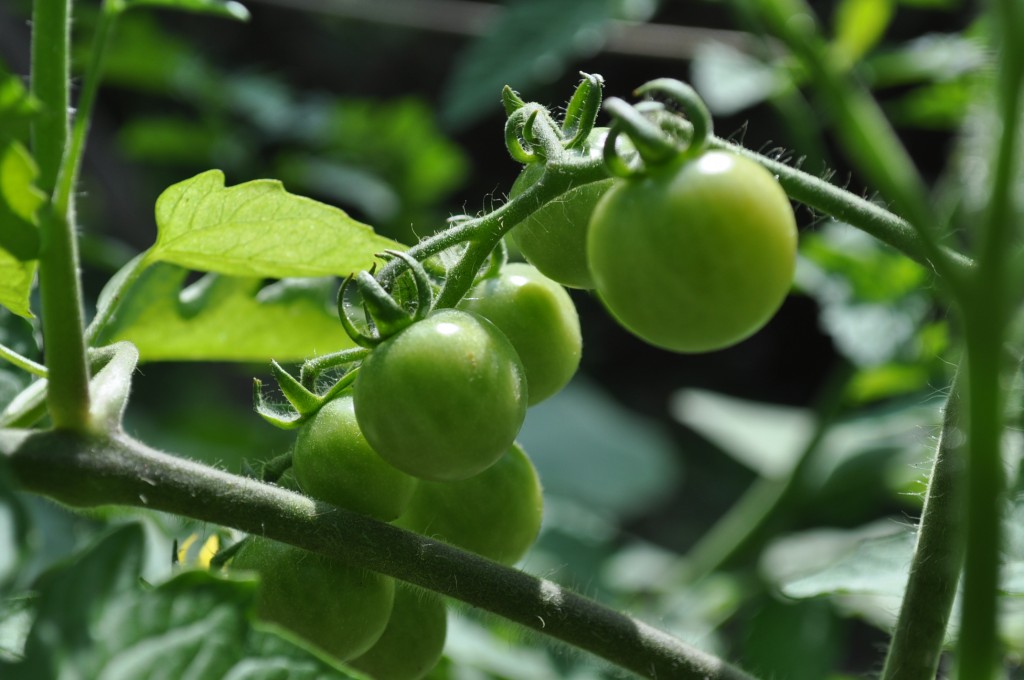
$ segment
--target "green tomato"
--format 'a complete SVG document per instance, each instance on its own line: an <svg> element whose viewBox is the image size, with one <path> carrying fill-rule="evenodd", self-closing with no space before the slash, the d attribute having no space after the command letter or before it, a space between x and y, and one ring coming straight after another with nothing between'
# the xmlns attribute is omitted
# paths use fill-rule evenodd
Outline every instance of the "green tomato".
<svg viewBox="0 0 1024 680"><path fill-rule="evenodd" d="M363 361L354 384L355 411L358 424L373 449L395 467L418 478L441 481L464 479L479 473L496 463L514 440L524 420L527 401L527 387L522 363L508 339L490 322L476 314L454 309L439 310L382 343Z"/></svg>
<svg viewBox="0 0 1024 680"><path fill-rule="evenodd" d="M417 479L400 471L382 459L371 447L358 427L352 396L344 395L326 404L300 429L293 452L293 470L296 478L304 491L315 498L386 521L394 520L404 511L416 486Z"/></svg>
<svg viewBox="0 0 1024 680"><path fill-rule="evenodd" d="M444 601L433 593L401 584L396 587L394 604L391 615L383 635L368 652L348 662L350 666L380 680L419 680L429 673L441 658L446 638L447 624L447 611Z"/></svg>
<svg viewBox="0 0 1024 680"><path fill-rule="evenodd" d="M540 528L543 512L543 496L539 479L530 459L518 445L513 445L498 463L479 475L458 482L420 482L406 512L396 521L396 525L451 544L505 564L513 564L523 557L535 541Z"/></svg>
<svg viewBox="0 0 1024 680"><path fill-rule="evenodd" d="M794 215L788 198L773 176L757 163L734 154L714 151L689 161L654 170L648 176L620 183L608 192L595 210L589 231L588 256L598 293L606 306L624 327L652 345L679 352L704 352L730 346L757 332L776 312L790 289L796 261L797 234Z"/></svg>
<svg viewBox="0 0 1024 680"><path fill-rule="evenodd" d="M382 636L388 621L394 598L394 582L391 578L343 564L322 556L271 540L253 535L231 561L232 569L257 571L261 580L256 611L258 617L284 627L343 661L363 654Z"/></svg>
<svg viewBox="0 0 1024 680"><path fill-rule="evenodd" d="M586 244L589 221L598 201L613 184L612 178L589 183L575 187L540 208L513 228L508 235L526 259L546 276L563 285L574 288L594 289L594 281L589 269ZM513 199L542 178L545 170L544 163L531 163L525 167L513 184L510 195ZM582 153L600 158L608 128L594 128Z"/></svg>
<svg viewBox="0 0 1024 680"><path fill-rule="evenodd" d="M515 262L504 267L499 275L479 282L459 304L459 308L476 313L492 322L511 342L524 366L528 388L529 406L538 403L558 392L568 383L578 368L582 347L582 341L578 315L571 299L563 287L542 275L534 266Z"/></svg>

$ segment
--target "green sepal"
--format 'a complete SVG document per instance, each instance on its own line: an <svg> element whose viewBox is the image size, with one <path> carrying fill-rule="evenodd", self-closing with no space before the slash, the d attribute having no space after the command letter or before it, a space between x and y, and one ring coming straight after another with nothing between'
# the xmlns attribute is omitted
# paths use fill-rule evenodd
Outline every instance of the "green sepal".
<svg viewBox="0 0 1024 680"><path fill-rule="evenodd" d="M364 307L369 315L372 322L381 338L387 338L409 326L413 321L412 314L396 301L370 273L364 271L357 274L355 280L362 298Z"/></svg>
<svg viewBox="0 0 1024 680"><path fill-rule="evenodd" d="M502 90L502 103L507 116L511 116L514 112L523 107L526 103L510 86L505 85Z"/></svg>
<svg viewBox="0 0 1024 680"><path fill-rule="evenodd" d="M306 418L294 410L288 411L277 409L266 403L263 396L261 379L254 378L253 388L254 406L258 415L271 425L283 430L292 430L300 427Z"/></svg>
<svg viewBox="0 0 1024 680"><path fill-rule="evenodd" d="M565 148L570 149L579 147L587 140L596 123L602 101L604 81L602 76L595 74L580 73L583 79L577 87L568 105L562 126L562 134L566 137L572 137L565 144Z"/></svg>
<svg viewBox="0 0 1024 680"><path fill-rule="evenodd" d="M275 361L271 360L271 367L282 393L299 414L307 416L317 412L324 402L322 398L304 387L301 383Z"/></svg>
<svg viewBox="0 0 1024 680"><path fill-rule="evenodd" d="M99 433L108 433L120 429L131 386L132 375L139 361L139 351L132 343L125 341L102 349L102 354L109 357L103 367L96 372L89 385L90 401L90 426Z"/></svg>

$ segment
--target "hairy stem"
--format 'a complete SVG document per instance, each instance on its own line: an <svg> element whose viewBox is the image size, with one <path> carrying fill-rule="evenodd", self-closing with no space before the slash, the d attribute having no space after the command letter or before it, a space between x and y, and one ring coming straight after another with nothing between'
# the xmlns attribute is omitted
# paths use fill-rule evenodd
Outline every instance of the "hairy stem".
<svg viewBox="0 0 1024 680"><path fill-rule="evenodd" d="M943 421L918 530L918 534L905 593L882 674L882 680L935 680L947 627L962 569L964 552L964 516L962 504L963 475L966 467L960 404L960 374L954 380L944 411Z"/></svg>
<svg viewBox="0 0 1024 680"><path fill-rule="evenodd" d="M39 377L47 377L47 372L46 367L20 354L7 346L0 344L0 358L25 371Z"/></svg>
<svg viewBox="0 0 1024 680"><path fill-rule="evenodd" d="M48 406L54 425L59 428L82 429L87 425L89 411L88 372L83 335L83 310L78 268L78 257L74 226L74 206L69 193L66 203L49 203L40 211L40 238L39 275L42 325L45 344L45 360L49 373ZM48 193L54 194L69 135L69 91L70 0L41 0L34 3L32 30L32 63L31 86L33 95L41 101L45 111L33 122L32 138L33 151L40 168L39 186Z"/></svg>
<svg viewBox="0 0 1024 680"><path fill-rule="evenodd" d="M748 674L637 620L614 611L555 584L376 520L313 500L287 490L164 454L122 435L94 439L68 432L53 431L31 434L17 441L10 435L0 441L0 448L14 449L9 455L12 471L25 488L75 506L118 504L159 510L217 523L278 540L406 581L487 610L596 655L644 677L686 680L752 680Z"/></svg>

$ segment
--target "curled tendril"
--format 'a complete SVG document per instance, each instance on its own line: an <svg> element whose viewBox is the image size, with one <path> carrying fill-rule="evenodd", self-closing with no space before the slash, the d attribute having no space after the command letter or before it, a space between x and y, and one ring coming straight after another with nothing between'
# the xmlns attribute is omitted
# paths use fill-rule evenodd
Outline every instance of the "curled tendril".
<svg viewBox="0 0 1024 680"><path fill-rule="evenodd" d="M505 142L512 159L525 164L542 161L542 157L537 153L526 148L523 143L525 137L523 130L535 112L525 106L515 110L507 119L505 127Z"/></svg>
<svg viewBox="0 0 1024 680"><path fill-rule="evenodd" d="M433 307L433 288L430 278L422 264L406 252L394 250L386 250L386 254L401 260L406 264L413 278L416 290L417 301L415 310L412 318L413 322L421 320L427 316Z"/></svg>
<svg viewBox="0 0 1024 680"><path fill-rule="evenodd" d="M354 279L354 275L349 275L342 283L339 289L337 299L337 308L339 319L345 332L353 342L362 347L369 348L373 348L380 344L383 340L377 333L365 333L356 327L350 316L347 308L345 304L345 299L348 288Z"/></svg>
<svg viewBox="0 0 1024 680"><path fill-rule="evenodd" d="M663 163L679 155L679 150L673 138L666 134L661 127L653 122L635 107L618 98L610 98L605 103L604 108L614 119L604 145L604 158L609 169L613 174L623 177L628 177L636 174L639 170L622 158L617 145L618 136L625 131L645 164L654 165Z"/></svg>
<svg viewBox="0 0 1024 680"><path fill-rule="evenodd" d="M713 133L713 119L702 99L690 85L674 79L666 78L660 78L648 82L636 89L634 94L641 96L660 95L664 98L679 105L685 115L690 121L693 127L692 136L684 153L692 157L700 154L705 150Z"/></svg>
<svg viewBox="0 0 1024 680"><path fill-rule="evenodd" d="M507 148L514 159L523 163L543 162L552 156L556 156L562 152L562 135L547 109L539 104L529 103L514 111L508 118L505 128L505 139Z"/></svg>

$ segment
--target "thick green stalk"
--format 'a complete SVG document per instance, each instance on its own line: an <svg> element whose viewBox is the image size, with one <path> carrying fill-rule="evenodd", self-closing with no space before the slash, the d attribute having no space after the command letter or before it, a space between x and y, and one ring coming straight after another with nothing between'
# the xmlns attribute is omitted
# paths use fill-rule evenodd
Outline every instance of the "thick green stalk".
<svg viewBox="0 0 1024 680"><path fill-rule="evenodd" d="M954 380L945 408L942 426L918 530L918 534L904 597L882 674L882 680L935 680L947 627L963 565L964 545L963 476L966 468L960 402L960 374Z"/></svg>
<svg viewBox="0 0 1024 680"><path fill-rule="evenodd" d="M7 447L12 472L24 488L74 506L121 504L159 510L228 526L284 542L382 573L482 608L601 657L643 677L682 680L753 680L747 673L639 621L601 605L553 583L357 513L334 507L277 487L156 451L123 435L99 438L64 432L40 432L16 442L9 434L0 440L0 450Z"/></svg>
<svg viewBox="0 0 1024 680"><path fill-rule="evenodd" d="M996 99L1001 126L994 130L991 146L995 153L991 183L991 192L979 241L978 270L970 298L965 301L962 317L966 326L969 406L967 528L962 621L957 671L964 680L986 680L997 677L1001 658L997 616L1002 520L1005 486L1001 447L1004 426L1004 380L1008 365L1004 344L1008 334L1009 310L1021 300L1008 283L1014 278L1007 264L1016 238L1020 237L1021 218L1014 205L1019 168L1021 88L1024 83L1024 48L1019 39L1024 26L1024 7L1019 0L995 0L992 15L999 50Z"/></svg>
<svg viewBox="0 0 1024 680"><path fill-rule="evenodd" d="M87 425L89 408L89 376L85 352L82 300L78 270L78 257L74 226L74 208L70 195L66 205L47 204L40 211L41 247L39 261L39 275L42 325L45 345L45 360L49 375L48 405L53 424L58 428L81 429ZM43 113L33 122L32 137L33 152L40 169L39 186L50 195L55 192L61 165L69 138L69 91L70 0L36 0L33 13L31 87L33 95L43 104Z"/></svg>

